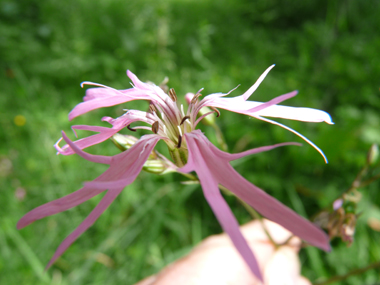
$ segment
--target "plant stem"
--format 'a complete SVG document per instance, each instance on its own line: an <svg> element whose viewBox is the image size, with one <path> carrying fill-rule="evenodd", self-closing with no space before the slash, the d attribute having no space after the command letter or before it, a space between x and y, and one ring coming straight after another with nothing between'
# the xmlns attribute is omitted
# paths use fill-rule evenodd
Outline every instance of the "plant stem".
<svg viewBox="0 0 380 285"><path fill-rule="evenodd" d="M380 262L375 262L365 267L353 270L350 272L344 275L338 275L330 278L324 281L320 282L314 282L313 285L324 285L344 280L351 276L358 275L363 273L371 269L373 269L379 267L380 267Z"/></svg>

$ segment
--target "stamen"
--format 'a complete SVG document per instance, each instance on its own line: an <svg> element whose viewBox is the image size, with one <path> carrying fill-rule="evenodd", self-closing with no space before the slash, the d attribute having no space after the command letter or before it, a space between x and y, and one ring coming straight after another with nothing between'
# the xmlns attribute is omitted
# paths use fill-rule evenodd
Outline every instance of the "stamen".
<svg viewBox="0 0 380 285"><path fill-rule="evenodd" d="M154 104L152 103L150 103L149 108L150 113L157 113L157 110Z"/></svg>
<svg viewBox="0 0 380 285"><path fill-rule="evenodd" d="M195 104L197 102L198 98L201 94L197 94L192 98L191 103L191 104Z"/></svg>
<svg viewBox="0 0 380 285"><path fill-rule="evenodd" d="M205 89L203 88L201 88L196 94L197 96L197 94L201 95L200 92L201 92Z"/></svg>
<svg viewBox="0 0 380 285"><path fill-rule="evenodd" d="M173 102L176 102L177 100L177 96L175 92L174 88L171 88L168 93L169 97L171 98Z"/></svg>
<svg viewBox="0 0 380 285"><path fill-rule="evenodd" d="M201 88L194 96L191 101L191 104L195 104L199 97L203 95L199 92L203 91L204 88Z"/></svg>
<svg viewBox="0 0 380 285"><path fill-rule="evenodd" d="M163 112L161 112L161 116L163 121L165 121L165 116Z"/></svg>
<svg viewBox="0 0 380 285"><path fill-rule="evenodd" d="M179 126L177 126L178 129L181 136L182 136L182 134L181 127Z"/></svg>
<svg viewBox="0 0 380 285"><path fill-rule="evenodd" d="M152 124L152 132L156 134L158 133L159 127L159 123L160 122L156 121Z"/></svg>
<svg viewBox="0 0 380 285"><path fill-rule="evenodd" d="M163 124L163 129L165 134L167 135L166 128L165 124L164 126Z"/></svg>
<svg viewBox="0 0 380 285"><path fill-rule="evenodd" d="M130 131L136 132L136 129L131 128L129 124L127 127Z"/></svg>
<svg viewBox="0 0 380 285"><path fill-rule="evenodd" d="M181 104L181 111L183 118L185 116L183 106L183 104Z"/></svg>
<svg viewBox="0 0 380 285"><path fill-rule="evenodd" d="M180 148L181 146L182 141L182 137L183 136L179 135L178 140L177 148Z"/></svg>
<svg viewBox="0 0 380 285"><path fill-rule="evenodd" d="M213 107L209 107L210 109L217 113L216 117L219 117L220 116L220 112L217 108Z"/></svg>
<svg viewBox="0 0 380 285"><path fill-rule="evenodd" d="M190 119L190 116L184 116L182 120L181 121L180 125L182 125L186 120L190 121L187 119Z"/></svg>

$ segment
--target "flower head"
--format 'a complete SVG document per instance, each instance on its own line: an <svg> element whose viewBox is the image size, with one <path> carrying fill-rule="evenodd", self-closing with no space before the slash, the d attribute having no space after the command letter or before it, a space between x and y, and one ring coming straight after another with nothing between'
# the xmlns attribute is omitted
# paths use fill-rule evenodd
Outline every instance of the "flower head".
<svg viewBox="0 0 380 285"><path fill-rule="evenodd" d="M178 105L176 92L172 88L166 93L156 85L142 82L129 70L127 74L133 83L132 88L124 90L117 90L97 83L83 82L82 85L91 85L99 87L87 90L83 102L77 105L69 114L69 120L95 109L121 104L134 100L145 100L150 102L149 112L128 110L125 114L115 119L108 117L101 118L112 127L80 125L72 126L73 130L86 130L98 133L73 142L62 132L63 139L67 144L60 148L59 141L55 146L59 154L67 155L77 154L89 161L110 165L107 170L93 181L85 183L84 187L66 196L38 207L21 218L16 227L20 229L41 218L61 212L76 206L108 189L104 197L89 215L60 245L50 261L48 267L86 230L90 227L127 185L131 184L149 160L168 165L172 170L184 173L196 171L205 197L225 232L229 235L233 243L253 273L261 280L262 276L255 258L239 229L239 225L221 194L217 185L224 186L267 218L279 224L312 245L329 250L328 237L324 232L245 179L231 167L230 161L252 154L270 150L277 147L297 143L285 143L258 148L235 154L226 153L215 147L196 126L205 117L214 113L219 114L219 108L251 116L283 127L300 136L319 151L325 157L321 150L305 137L290 128L263 117L276 117L311 122L325 122L332 124L331 117L325 112L313 109L281 106L277 104L296 95L296 91L279 96L266 103L248 101L249 96L254 92L273 66L270 66L249 90L237 97L224 97L228 94L216 93L201 98L201 90L194 95L187 95L189 105L185 113L183 105ZM126 139L127 150L112 157L90 154L82 150L88 147L100 143L114 136L125 127L132 131L139 129L151 130L153 134L145 135L131 143ZM159 140L164 140L167 145L174 164L161 157L152 156L155 146ZM138 126L131 129L130 124L139 121L143 122L151 126ZM205 107L209 107L209 112L200 114Z"/></svg>

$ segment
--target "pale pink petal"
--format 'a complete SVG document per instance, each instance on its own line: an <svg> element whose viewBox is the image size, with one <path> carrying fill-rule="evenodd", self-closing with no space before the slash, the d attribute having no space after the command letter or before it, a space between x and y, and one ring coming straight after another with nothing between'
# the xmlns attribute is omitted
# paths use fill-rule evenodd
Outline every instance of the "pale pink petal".
<svg viewBox="0 0 380 285"><path fill-rule="evenodd" d="M78 129L98 132L100 133L84 138L77 140L74 142L76 146L80 149L84 149L90 146L97 144L106 140L111 137L120 130L111 128L104 127L92 126L80 125L76 125L78 126L73 126L72 129ZM59 153L63 155L71 155L75 153L68 144L64 145L61 149L58 144L55 146L58 152Z"/></svg>
<svg viewBox="0 0 380 285"><path fill-rule="evenodd" d="M270 107L280 103L293 97L297 95L298 93L298 91L297 90L289 93L278 96L267 102L261 104L248 110L247 112L250 113L256 113L262 110L267 109Z"/></svg>
<svg viewBox="0 0 380 285"><path fill-rule="evenodd" d="M197 140L192 138L186 134L185 134L187 141L189 152L189 157L193 157L191 161L187 163L187 167L197 172L205 197L217 218L223 229L230 237L233 243L238 251L247 263L254 275L263 280L257 261L249 247L247 242L242 235L239 229L239 224L222 196L218 188L218 182L215 178L213 173L210 172L209 167L204 160ZM178 170L183 171L186 167Z"/></svg>
<svg viewBox="0 0 380 285"><path fill-rule="evenodd" d="M183 172L196 171L200 179L210 179L213 183L220 184L224 186L243 200L249 204L264 216L281 225L296 235L313 245L321 248L325 250L330 250L329 240L327 235L320 229L310 222L303 218L287 207L254 185L249 182L236 172L229 163L230 160L241 157L240 153L236 156L224 153L221 151L214 151L216 149L200 131L198 130L185 134L189 152L189 160L186 166L178 170ZM203 174L205 171L209 173L208 177ZM248 150L247 154L250 154Z"/></svg>
<svg viewBox="0 0 380 285"><path fill-rule="evenodd" d="M92 155L88 153L84 152L74 143L69 139L63 131L62 132L62 136L63 138L73 151L79 155L87 160L97 163L108 164L110 164L112 160L112 157L99 155Z"/></svg>
<svg viewBox="0 0 380 285"><path fill-rule="evenodd" d="M146 112L132 110L121 116L115 119L108 117L103 117L102 120L112 124L112 128L96 126L81 125L73 126L72 129L77 130L84 130L98 132L100 133L84 138L80 139L74 142L79 149L83 149L88 147L102 142L108 139L118 132L132 123L138 121L142 121L149 124L153 124L155 121L149 118ZM60 148L58 143L55 146L59 153L65 155L70 155L75 153L68 144Z"/></svg>
<svg viewBox="0 0 380 285"><path fill-rule="evenodd" d="M267 122L277 125L290 131L299 136L318 151L323 157L327 164L327 159L323 152L317 146L304 136L292 129L284 125L269 119L264 118L261 116L267 116L311 122L326 122L333 125L333 123L329 114L323 111L309 108L301 108L273 105L296 95L298 91L294 91L275 98L268 102L264 103L249 101L244 101L242 96L231 98L215 98L211 100L206 100L201 106L210 106L224 109L238 113L248 115Z"/></svg>
<svg viewBox="0 0 380 285"><path fill-rule="evenodd" d="M275 105L268 108L266 108L255 113L255 115L269 117L281 118L294 120L308 122L325 122L329 124L334 124L331 117L328 113L324 111L311 108L295 107L285 106L279 105Z"/></svg>
<svg viewBox="0 0 380 285"><path fill-rule="evenodd" d="M162 138L157 135L145 135L128 150L112 157L90 155L80 149L62 132L63 137L70 147L79 155L86 159L94 162L111 164L105 172L95 179L92 184L96 187L90 187L87 185L77 191L59 199L45 204L31 211L21 218L17 225L17 228L22 228L39 219L64 211L80 204L108 189L109 190L98 205L73 233L67 237L59 247L47 266L47 269L88 227L90 227L124 188L126 186L133 182L141 170L156 144ZM113 185L117 184L117 187L108 187L107 183Z"/></svg>
<svg viewBox="0 0 380 285"><path fill-rule="evenodd" d="M265 78L270 71L275 65L273 64L265 70L263 74L258 78L254 85L249 88L242 96L243 96L244 100L246 100L251 96L253 92L255 92L257 88L258 88L261 83Z"/></svg>
<svg viewBox="0 0 380 285"><path fill-rule="evenodd" d="M69 209L85 202L95 196L106 190L106 189L99 191L86 186L68 195L42 205L30 211L26 214L18 221L17 225L17 229L21 229L37 220L65 211Z"/></svg>
<svg viewBox="0 0 380 285"><path fill-rule="evenodd" d="M155 146L161 137L157 135L145 135L129 149L117 155L113 156L109 168L97 178L91 182L87 182L85 186L96 190L124 187L130 184L135 180L152 151Z"/></svg>
<svg viewBox="0 0 380 285"><path fill-rule="evenodd" d="M127 70L127 75L132 81L133 85L139 89L146 90L151 90L151 85L148 84L141 81L134 73L129 70Z"/></svg>
<svg viewBox="0 0 380 285"><path fill-rule="evenodd" d="M106 163L111 165L107 170L93 181L96 186L96 182L100 183L107 181L116 181L123 180L124 184L118 186L123 188L134 181L137 176L140 172L144 164L160 137L155 135L148 135L144 136L130 148L130 149L112 157L90 155L81 150L70 140L66 136L63 131L63 137L76 153L88 160L100 163ZM42 205L26 214L20 220L17 227L22 228L37 220L66 210L78 205L99 194L105 190L112 187L90 187L88 185L84 185L86 186L66 196ZM94 161L94 156L97 159Z"/></svg>
<svg viewBox="0 0 380 285"><path fill-rule="evenodd" d="M320 110L309 108L293 107L278 105L276 104L293 97L297 94L298 91L293 91L289 93L281 95L265 103L253 101L244 101L243 95L235 97L215 97L211 99L205 98L202 107L206 106L224 109L237 113L255 117L260 116L272 117L302 121L309 122L325 122L329 124L333 124L331 117L328 113Z"/></svg>
<svg viewBox="0 0 380 285"><path fill-rule="evenodd" d="M222 168L218 163L218 182L249 204L256 210L265 217L281 225L290 231L295 235L306 241L312 245L327 251L330 251L329 239L327 235L320 229L312 223L300 216L292 210L284 205L261 189L247 181L229 165Z"/></svg>
<svg viewBox="0 0 380 285"><path fill-rule="evenodd" d="M110 88L92 88L87 90L86 91L86 95L84 98L84 102L80 103L76 106L74 108L69 114L69 120L71 120L78 116L79 116L88 112L99 108L108 107L116 105L135 100L133 95L137 92L132 89L128 89L132 91L131 94L125 94L125 92L121 92L117 90Z"/></svg>
<svg viewBox="0 0 380 285"><path fill-rule="evenodd" d="M283 128L292 132L304 140L314 148L321 154L324 159L327 164L328 162L327 158L325 155L322 150L318 147L312 142L304 136L296 131L282 124L275 121L264 118L260 116L255 117L260 120L268 122L272 124L277 125Z"/></svg>
<svg viewBox="0 0 380 285"><path fill-rule="evenodd" d="M77 228L60 244L53 256L46 267L47 269L55 262L57 258L61 256L72 243L85 231L94 224L94 223L99 217L109 206L120 193L124 188L124 187L117 189L112 189L108 190L106 194L95 208Z"/></svg>
<svg viewBox="0 0 380 285"><path fill-rule="evenodd" d="M149 85L138 81L142 84L138 84L140 89L132 88L124 90L119 90L103 85L97 83L89 82L83 82L82 85L92 85L99 86L99 88L91 88L86 90L86 94L83 99L84 101L76 106L69 114L69 120L71 120L78 116L99 108L108 107L116 105L135 100L149 100L153 99L149 94L140 90L143 86L147 89ZM134 74L133 76L137 78Z"/></svg>
<svg viewBox="0 0 380 285"><path fill-rule="evenodd" d="M138 77L134 74L131 71L127 70L127 75L132 81L133 85L135 88L135 90L146 96L146 100L152 100L155 102L160 102L162 107L163 106L167 105L168 107L173 104L173 103L160 87L157 86L152 83L145 83L138 79ZM168 104L163 103L168 99ZM145 99L141 98L139 98L143 100Z"/></svg>
<svg viewBox="0 0 380 285"><path fill-rule="evenodd" d="M222 158L230 161L238 159L244 157L248 155L254 154L271 150L278 147L293 145L297 146L301 146L303 144L292 142L288 142L290 143L281 143L269 146L260 147L252 149L239 153L232 154L224 152L215 147L214 145L210 144L210 147L214 154Z"/></svg>

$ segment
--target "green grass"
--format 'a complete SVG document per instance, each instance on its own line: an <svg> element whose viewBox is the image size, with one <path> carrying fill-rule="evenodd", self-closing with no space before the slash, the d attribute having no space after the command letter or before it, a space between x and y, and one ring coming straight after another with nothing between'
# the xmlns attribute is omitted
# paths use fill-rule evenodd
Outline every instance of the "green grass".
<svg viewBox="0 0 380 285"><path fill-rule="evenodd" d="M50 270L44 273L43 269L59 244L86 216L99 201L99 197L71 210L36 222L21 231L15 229L16 222L29 210L80 188L84 181L92 180L105 170L104 166L91 164L77 156L56 156L53 146L63 129L73 138L69 128L73 124L101 124L100 119L103 115L120 116L121 108L106 108L68 122L67 113L82 100L85 91L78 85L85 79L118 88L126 88L130 86L124 70L130 69L144 81L161 82L166 75L179 96L205 88L204 94L228 91L240 84L235 96L244 92L269 65L276 63L275 67L253 96L253 100L264 101L295 89L299 90L299 95L285 104L327 110L331 115L336 125L283 122L309 138L323 149L329 160L327 166L316 151L306 144L301 148L290 147L255 156L233 165L242 175L302 215L309 217L330 203L349 186L364 163L367 151L372 143L380 143L380 82L380 38L378 34L380 7L379 1L263 1L233 0L211 1L172 0L168 1L135 1L107 0L85 1L0 1L0 186L0 284L103 284L131 284L146 276L157 272L164 266L186 253L203 238L222 231L204 199L199 186L182 185L183 178L179 175L155 176L144 172L129 186L92 227L75 242ZM375 183L362 190L363 197L358 209L362 214L358 221L354 244L348 248L339 240L332 241L333 252L326 253L310 248L301 252L303 274L315 282L336 275L342 275L380 260L379 233L368 226L368 218L379 217L379 182ZM225 135L230 151L241 151L252 147L300 139L283 129L223 110L218 124ZM373 284L380 281L375 268L335 284ZM240 223L247 222L251 218L233 197L227 198ZM92 153L116 154L117 150L109 141L91 149ZM27 119L24 125L17 125L17 114ZM15 197L16 189L26 192L24 199ZM215 138L211 129L204 128L210 139Z"/></svg>

